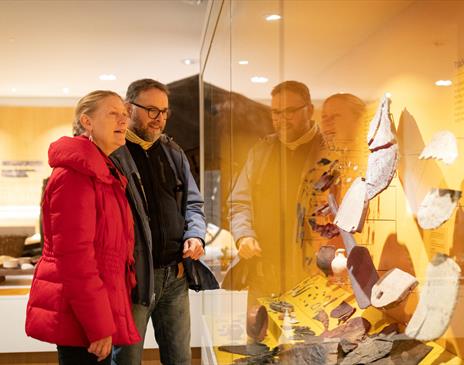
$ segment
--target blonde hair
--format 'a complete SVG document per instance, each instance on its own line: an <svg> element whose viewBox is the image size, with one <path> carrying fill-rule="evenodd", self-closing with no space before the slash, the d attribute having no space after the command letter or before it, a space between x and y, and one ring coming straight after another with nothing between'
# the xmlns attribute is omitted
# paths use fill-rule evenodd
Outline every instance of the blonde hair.
<svg viewBox="0 0 464 365"><path fill-rule="evenodd" d="M123 100L117 93L109 90L96 90L86 95L79 100L76 107L75 112L73 124L73 136L78 136L84 134L86 131L80 122L80 119L83 114L91 115L97 108L100 101L110 96L115 96Z"/></svg>

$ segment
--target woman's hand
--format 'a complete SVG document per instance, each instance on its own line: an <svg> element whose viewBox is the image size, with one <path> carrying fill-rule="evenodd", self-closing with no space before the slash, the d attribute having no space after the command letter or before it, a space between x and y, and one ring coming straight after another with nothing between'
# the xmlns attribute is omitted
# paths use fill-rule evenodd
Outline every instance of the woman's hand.
<svg viewBox="0 0 464 365"><path fill-rule="evenodd" d="M98 361L101 361L108 357L108 356L111 352L112 348L112 336L109 336L102 339L92 342L89 347L88 350L89 353L92 353L98 357Z"/></svg>

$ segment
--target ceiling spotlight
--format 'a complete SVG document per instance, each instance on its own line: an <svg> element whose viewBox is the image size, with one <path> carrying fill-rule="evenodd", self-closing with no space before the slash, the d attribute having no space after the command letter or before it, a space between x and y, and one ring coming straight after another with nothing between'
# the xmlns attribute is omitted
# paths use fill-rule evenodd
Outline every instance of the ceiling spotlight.
<svg viewBox="0 0 464 365"><path fill-rule="evenodd" d="M182 62L183 63L186 65L192 65L198 62L196 59L192 59L188 58L187 59L183 59Z"/></svg>
<svg viewBox="0 0 464 365"><path fill-rule="evenodd" d="M273 21L280 20L282 17L280 15L276 14L270 14L272 15L268 15L264 18L268 21Z"/></svg>
<svg viewBox="0 0 464 365"><path fill-rule="evenodd" d="M439 80L435 82L435 85L438 86L450 86L452 85L452 81L450 80Z"/></svg>
<svg viewBox="0 0 464 365"><path fill-rule="evenodd" d="M244 65L248 65L249 63L249 61L247 60L241 60L237 62L239 63L237 64Z"/></svg>
<svg viewBox="0 0 464 365"><path fill-rule="evenodd" d="M260 76L254 76L251 78L251 82L256 83L267 83L269 81L268 78Z"/></svg>
<svg viewBox="0 0 464 365"><path fill-rule="evenodd" d="M100 80L105 81L111 81L116 80L116 76L113 74L101 74L99 77Z"/></svg>
<svg viewBox="0 0 464 365"><path fill-rule="evenodd" d="M62 87L62 92L65 94L69 94L70 89L68 87L64 87L63 89Z"/></svg>

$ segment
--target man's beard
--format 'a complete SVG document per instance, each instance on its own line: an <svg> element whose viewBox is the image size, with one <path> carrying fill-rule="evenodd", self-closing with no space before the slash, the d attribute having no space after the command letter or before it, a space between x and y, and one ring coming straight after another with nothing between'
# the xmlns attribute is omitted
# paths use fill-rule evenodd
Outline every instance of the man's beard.
<svg viewBox="0 0 464 365"><path fill-rule="evenodd" d="M152 142L156 140L162 132L158 133L154 131L150 131L148 125L146 128L142 128L141 125L142 124L140 120L134 117L133 121L134 123L132 129L135 133L138 136L145 141L150 142Z"/></svg>

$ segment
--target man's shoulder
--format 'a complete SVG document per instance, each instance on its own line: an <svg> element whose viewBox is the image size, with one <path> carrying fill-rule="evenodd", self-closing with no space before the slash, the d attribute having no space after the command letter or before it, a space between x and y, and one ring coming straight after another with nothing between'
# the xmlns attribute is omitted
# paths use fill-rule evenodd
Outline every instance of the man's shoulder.
<svg viewBox="0 0 464 365"><path fill-rule="evenodd" d="M160 137L160 142L169 148L170 148L178 152L182 152L183 151L181 147L174 141L173 137L170 136L166 134L162 134Z"/></svg>

